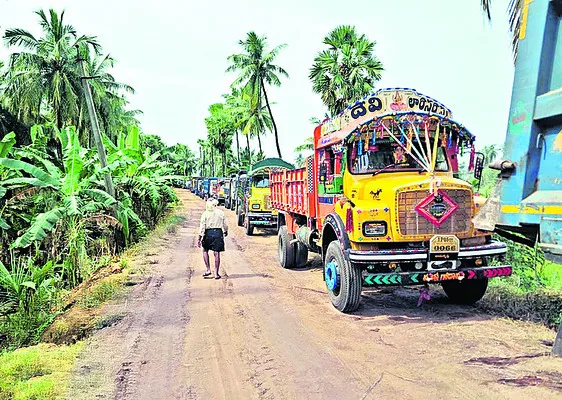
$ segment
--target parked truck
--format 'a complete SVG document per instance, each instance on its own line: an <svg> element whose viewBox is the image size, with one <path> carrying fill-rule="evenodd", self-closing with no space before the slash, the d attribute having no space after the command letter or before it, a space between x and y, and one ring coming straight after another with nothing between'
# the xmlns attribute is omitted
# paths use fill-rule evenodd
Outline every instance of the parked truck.
<svg viewBox="0 0 562 400"><path fill-rule="evenodd" d="M532 246L537 242L544 252L546 258L562 264L562 53L562 31L561 27L562 0L536 0L524 2L523 7L513 87L504 153L505 158L491 165L495 169L500 170L502 179L496 194L498 198L491 204L495 209L483 215L481 225L486 226L511 239Z"/></svg>
<svg viewBox="0 0 562 400"><path fill-rule="evenodd" d="M238 210L238 224L244 226L246 234L250 236L253 235L254 227L278 229L277 211L271 208L270 194L269 175L272 171L295 168L292 164L286 162L278 158L268 158L253 165L249 173L243 189L244 193L243 198L243 202Z"/></svg>
<svg viewBox="0 0 562 400"><path fill-rule="evenodd" d="M470 155L470 163L475 165L474 137L465 127L452 119L452 113L445 105L412 89L395 88L381 90L351 105L336 117L322 123L314 130L314 156L307 159L305 168L270 173L272 207L279 211L278 251L281 266L287 268L304 265L310 251L322 254L324 277L332 304L343 313L358 309L362 288L377 286L441 284L448 297L455 302L470 304L481 299L487 288L489 278L511 275L510 265L490 264L490 258L501 258L506 252L506 245L492 238L491 232L476 230L471 219L485 200L474 195L471 185L457 178L459 153ZM481 162L475 174L481 173Z"/></svg>

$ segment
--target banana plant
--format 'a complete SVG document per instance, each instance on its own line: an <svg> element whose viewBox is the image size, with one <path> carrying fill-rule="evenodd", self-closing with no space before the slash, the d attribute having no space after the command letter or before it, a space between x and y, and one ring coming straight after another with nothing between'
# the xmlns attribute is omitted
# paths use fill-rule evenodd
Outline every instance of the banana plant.
<svg viewBox="0 0 562 400"><path fill-rule="evenodd" d="M88 170L84 168L84 160L86 152L80 145L76 131L74 127L69 127L57 132L57 137L62 145L63 161L61 168L45 159L39 163L44 169L20 159L0 158L0 166L7 170L13 171L25 176L8 180L10 184L14 185L27 183L50 189L50 196L43 196L44 211L34 217L29 228L13 242L10 248L25 248L36 242L42 241L63 220L75 217L82 217L97 212L109 210L117 201L104 191L94 186L88 175ZM40 154L30 150L26 153L19 153L35 159L40 158Z"/></svg>

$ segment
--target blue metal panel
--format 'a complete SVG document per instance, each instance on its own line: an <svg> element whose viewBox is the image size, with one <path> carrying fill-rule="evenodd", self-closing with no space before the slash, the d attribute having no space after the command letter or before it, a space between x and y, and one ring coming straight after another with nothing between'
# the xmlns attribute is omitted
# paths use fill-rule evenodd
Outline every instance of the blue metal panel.
<svg viewBox="0 0 562 400"><path fill-rule="evenodd" d="M562 7L562 0L533 0L524 2L522 25L514 78L514 82L505 148L505 157L517 163L514 173L504 180L501 190L500 201L501 208L498 223L503 226L516 228L523 224L536 225L536 229L548 218L548 228L554 232L562 231L562 218L556 215L562 203L562 105L562 35L560 11ZM558 235L547 234L541 226L541 242L558 245L559 241ZM513 212L519 208L520 212Z"/></svg>

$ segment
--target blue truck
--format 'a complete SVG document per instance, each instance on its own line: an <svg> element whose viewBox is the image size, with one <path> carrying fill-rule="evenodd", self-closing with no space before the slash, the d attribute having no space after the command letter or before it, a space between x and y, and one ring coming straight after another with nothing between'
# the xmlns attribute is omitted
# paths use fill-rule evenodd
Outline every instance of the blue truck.
<svg viewBox="0 0 562 400"><path fill-rule="evenodd" d="M496 191L496 197L490 219L497 232L516 241L534 246L538 242L547 259L562 264L562 23L562 0L525 0L522 6L516 64L507 132L504 148L504 159L494 163L491 167L500 171L501 179ZM552 350L553 355L562 356L562 322Z"/></svg>
<svg viewBox="0 0 562 400"><path fill-rule="evenodd" d="M562 264L562 31L561 26L562 0L536 0L524 2L521 14L521 25L507 132L504 148L504 159L490 166L501 171L502 180L497 191L498 197L497 213L495 217L495 231L520 242L532 245L537 241L548 259Z"/></svg>

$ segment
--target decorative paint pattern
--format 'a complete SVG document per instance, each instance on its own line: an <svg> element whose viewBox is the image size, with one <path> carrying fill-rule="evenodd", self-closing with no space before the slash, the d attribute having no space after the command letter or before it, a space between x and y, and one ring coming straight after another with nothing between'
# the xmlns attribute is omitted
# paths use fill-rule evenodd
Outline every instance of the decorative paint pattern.
<svg viewBox="0 0 562 400"><path fill-rule="evenodd" d="M411 272L389 273L368 274L363 276L363 286L382 286L387 285L391 286L402 285L414 285L428 283L437 283L445 281L469 279L469 280L478 279L493 278L497 277L508 276L512 274L512 267L508 266L500 266L496 267L485 267L455 270L449 270L437 272Z"/></svg>

